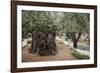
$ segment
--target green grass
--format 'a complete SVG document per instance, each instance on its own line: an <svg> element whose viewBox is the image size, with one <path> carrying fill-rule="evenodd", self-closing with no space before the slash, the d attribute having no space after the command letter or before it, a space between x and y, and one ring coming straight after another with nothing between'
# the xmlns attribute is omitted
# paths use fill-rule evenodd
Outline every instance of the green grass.
<svg viewBox="0 0 100 73"><path fill-rule="evenodd" d="M71 53L75 58L80 59L89 59L89 56L80 54L79 52L75 51L74 51Z"/></svg>

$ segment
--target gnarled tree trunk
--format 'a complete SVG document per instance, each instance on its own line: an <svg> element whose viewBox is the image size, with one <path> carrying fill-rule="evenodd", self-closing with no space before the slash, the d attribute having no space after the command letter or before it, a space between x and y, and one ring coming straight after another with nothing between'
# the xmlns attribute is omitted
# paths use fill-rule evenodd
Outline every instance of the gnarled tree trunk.
<svg viewBox="0 0 100 73"><path fill-rule="evenodd" d="M82 33L80 32L79 31L77 38L75 34L77 33L73 33L73 47L77 49L77 43L79 39L80 38Z"/></svg>
<svg viewBox="0 0 100 73"><path fill-rule="evenodd" d="M79 33L75 32L70 32L66 33L66 35L67 37L72 39L73 43L73 47L76 48L77 48L77 43L79 39L80 38L82 33L80 31Z"/></svg>
<svg viewBox="0 0 100 73"><path fill-rule="evenodd" d="M40 55L40 56L44 56L55 55L57 53L55 40L56 32L50 31L52 32L48 31L50 32L45 31L47 32L33 31L32 36L32 47L30 51L32 53L36 53Z"/></svg>

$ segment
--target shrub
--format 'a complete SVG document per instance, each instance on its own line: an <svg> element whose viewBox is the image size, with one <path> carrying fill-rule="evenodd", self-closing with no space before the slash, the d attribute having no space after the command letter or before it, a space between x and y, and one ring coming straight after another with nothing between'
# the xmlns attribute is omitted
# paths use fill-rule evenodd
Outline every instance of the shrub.
<svg viewBox="0 0 100 73"><path fill-rule="evenodd" d="M89 59L89 56L80 54L79 52L75 51L74 50L71 54L78 59Z"/></svg>

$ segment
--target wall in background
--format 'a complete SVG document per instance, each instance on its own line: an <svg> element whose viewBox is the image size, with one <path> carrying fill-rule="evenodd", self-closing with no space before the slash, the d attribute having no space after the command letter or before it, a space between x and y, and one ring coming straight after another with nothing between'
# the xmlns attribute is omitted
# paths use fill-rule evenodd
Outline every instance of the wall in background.
<svg viewBox="0 0 100 73"><path fill-rule="evenodd" d="M0 73L10 73L10 44L11 46L10 41L10 28L11 30L10 25L10 16L11 18L10 13L10 0L2 0L0 3L0 10L1 8L0 13ZM35 72L33 73L56 73L54 72L59 73L99 73L100 71L100 64L99 66L100 62L100 57L98 57L98 67L96 68L90 68L76 69L60 70L51 71L47 71ZM29 0L32 1L36 1L49 2L64 3L80 4L96 5L98 5L98 13L100 13L100 0ZM100 33L99 32L100 32L100 28L99 27L100 27L99 23L100 25L100 20L98 20L98 33L98 37L100 37ZM100 45L98 44L98 56L100 56ZM100 19L100 14L98 14L98 19ZM98 42L99 44L100 42L100 38L98 38ZM34 72L29 72L32 73Z"/></svg>

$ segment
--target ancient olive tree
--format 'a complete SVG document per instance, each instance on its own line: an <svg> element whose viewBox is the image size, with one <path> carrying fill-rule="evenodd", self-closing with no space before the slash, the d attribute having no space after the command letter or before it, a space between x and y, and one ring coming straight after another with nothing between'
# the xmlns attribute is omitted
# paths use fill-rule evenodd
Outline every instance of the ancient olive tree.
<svg viewBox="0 0 100 73"><path fill-rule="evenodd" d="M31 53L36 53L42 56L53 55L55 55L57 53L55 40L56 34L56 29L57 29L55 25L54 24L55 17L53 17L52 12L38 11L22 11L23 16L22 14L23 22L22 20L23 26L22 24L23 28L23 31L22 29L23 35L23 36L25 35L24 32L26 33L31 32L32 36L32 46L30 50Z"/></svg>
<svg viewBox="0 0 100 73"><path fill-rule="evenodd" d="M89 34L89 14L87 13L64 13L63 16L62 20L59 22L62 24L63 32L67 34L67 37L69 33L71 35L69 37L72 39L73 43L73 47L76 48L77 48L77 43L79 39L80 38L82 33L86 33Z"/></svg>
<svg viewBox="0 0 100 73"><path fill-rule="evenodd" d="M91 16L87 13L77 13L65 12L61 12L45 11L37 11L27 10L23 10L22 13L22 34L23 32L22 37L25 38L26 38L28 33L31 33L32 35L32 46L30 50L31 53L36 53L42 56L51 55L55 55L57 53L55 40L56 38L56 36L62 36L64 34L69 34L70 32L70 36L69 36L72 40L74 44L73 43L73 47L77 48L77 43L79 39L81 36L81 34L85 33L89 34L89 21L90 23L89 16Z"/></svg>

